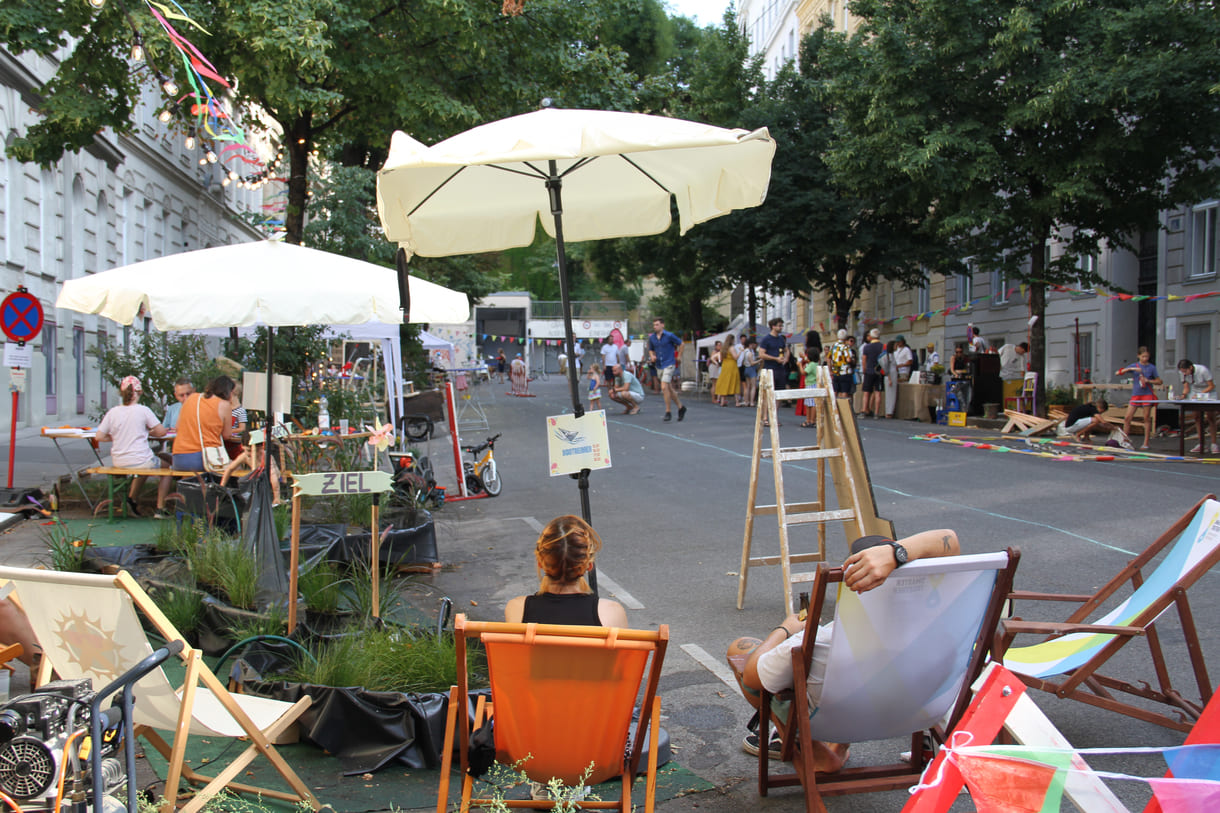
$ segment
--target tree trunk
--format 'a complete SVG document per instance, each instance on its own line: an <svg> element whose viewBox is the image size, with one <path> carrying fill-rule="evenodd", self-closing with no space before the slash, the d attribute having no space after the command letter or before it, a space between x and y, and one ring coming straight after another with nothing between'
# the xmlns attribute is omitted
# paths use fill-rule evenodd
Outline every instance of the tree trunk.
<svg viewBox="0 0 1220 813"><path fill-rule="evenodd" d="M747 303L748 301L746 330L748 334L757 334L757 318L756 320L758 305L756 291L754 285L747 283Z"/></svg>
<svg viewBox="0 0 1220 813"><path fill-rule="evenodd" d="M704 330L703 313L703 302L701 297L693 293L688 300L688 329L695 332L696 336L701 335Z"/></svg>
<svg viewBox="0 0 1220 813"><path fill-rule="evenodd" d="M285 242L297 245L302 243L308 192L308 160L312 147L311 124L311 114L305 113L293 121L289 127L285 127L290 171L287 188L287 202L285 216Z"/></svg>
<svg viewBox="0 0 1220 813"><path fill-rule="evenodd" d="M1044 417L1047 413L1045 400L1046 386L1046 352L1045 329L1046 286L1042 281L1045 269L1045 255L1044 248L1047 229L1034 229L1035 243L1031 248L1030 267L1029 307L1032 323L1028 330L1030 348L1029 370L1037 373L1035 400L1038 414Z"/></svg>

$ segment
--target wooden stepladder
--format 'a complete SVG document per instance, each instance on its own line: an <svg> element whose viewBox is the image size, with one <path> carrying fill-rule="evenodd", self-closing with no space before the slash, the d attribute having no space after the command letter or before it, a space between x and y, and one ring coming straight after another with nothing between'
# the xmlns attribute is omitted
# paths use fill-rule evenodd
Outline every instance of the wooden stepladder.
<svg viewBox="0 0 1220 813"><path fill-rule="evenodd" d="M843 522L849 540L872 533L894 537L892 523L877 516L868 474L849 399L836 399L827 368L820 365L813 387L775 391L770 370L759 371L759 392L737 600L737 607L742 610L750 567L781 565L785 608L793 610L792 584L813 581L814 572L792 574L793 563L826 561L826 528L828 523ZM806 407L817 423L816 444L784 448L780 446L777 402L812 398L813 406ZM782 464L810 460L816 461L816 500L786 502ZM779 555L751 556L756 516L777 516ZM805 525L817 525L817 551L792 553L789 529ZM769 505L758 505L757 495L761 461L771 459L776 501ZM835 487L838 508L828 509L826 499L826 474L829 467ZM770 448L762 448L763 434L769 435Z"/></svg>

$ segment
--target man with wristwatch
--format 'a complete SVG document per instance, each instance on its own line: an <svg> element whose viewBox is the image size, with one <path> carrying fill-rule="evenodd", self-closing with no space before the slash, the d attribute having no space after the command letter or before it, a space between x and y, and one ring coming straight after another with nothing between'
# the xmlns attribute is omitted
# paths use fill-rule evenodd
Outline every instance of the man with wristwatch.
<svg viewBox="0 0 1220 813"><path fill-rule="evenodd" d="M762 640L745 637L737 639L729 647L727 657L745 697L757 709L761 691L764 686L773 694L792 688L793 678L791 652L800 646L803 640L805 621L796 613L789 615ZM880 536L864 536L853 542L850 555L844 563L844 584L853 591L863 593L878 587L897 569L909 561L960 554L959 540L953 530L941 529L924 532L896 541ZM819 626L806 688L811 708L816 708L819 702L833 622ZM840 770L847 757L848 743L826 743L814 740L813 751L816 770L830 772ZM750 733L742 744L745 752L758 755L759 746L757 734ZM773 728L773 738L769 746L772 758L779 757L779 741Z"/></svg>

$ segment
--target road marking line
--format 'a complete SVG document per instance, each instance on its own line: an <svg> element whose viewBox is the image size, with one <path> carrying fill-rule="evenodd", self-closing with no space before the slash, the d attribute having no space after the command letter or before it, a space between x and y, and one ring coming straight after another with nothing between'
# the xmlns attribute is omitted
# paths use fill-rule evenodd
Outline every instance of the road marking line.
<svg viewBox="0 0 1220 813"><path fill-rule="evenodd" d="M684 644L679 647L696 661L703 666L735 692L740 692L740 688L735 677L729 667L721 661L714 658L701 647L695 644Z"/></svg>
<svg viewBox="0 0 1220 813"><path fill-rule="evenodd" d="M599 567L596 572L596 577L599 588L603 587L610 593L615 596L626 609L635 610L642 610L645 606L619 585L602 570Z"/></svg>
<svg viewBox="0 0 1220 813"><path fill-rule="evenodd" d="M505 518L505 521L519 520L525 523L533 530L540 535L544 527L537 519L531 516L522 516L520 517L509 517Z"/></svg>

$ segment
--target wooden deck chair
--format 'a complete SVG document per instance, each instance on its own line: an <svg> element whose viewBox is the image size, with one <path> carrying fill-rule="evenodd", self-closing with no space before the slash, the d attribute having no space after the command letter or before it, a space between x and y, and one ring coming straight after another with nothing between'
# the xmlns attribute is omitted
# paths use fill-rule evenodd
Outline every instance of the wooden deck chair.
<svg viewBox="0 0 1220 813"><path fill-rule="evenodd" d="M1210 494L1182 516L1170 528L1093 595L1061 595L1017 591L1011 599L1065 601L1081 604L1064 622L1035 622L1013 619L1002 622L996 647L1006 666L1032 687L1181 731L1189 731L1213 693L1187 592L1206 572L1220 562L1220 503ZM1186 699L1172 684L1155 623L1171 607L1176 610L1186 641L1186 648L1201 700ZM1146 638L1158 689L1144 681L1142 686L1101 674L1100 668L1136 635ZM1177 717L1132 704L1117 696L1116 692L1167 705ZM1090 621L1129 581L1134 591L1111 611ZM1026 632L1053 636L1032 646L1011 647L1014 636ZM1165 556L1145 578L1143 571L1160 554Z"/></svg>
<svg viewBox="0 0 1220 813"><path fill-rule="evenodd" d="M182 809L188 813L201 809L218 791L226 790L309 804L315 811L322 806L272 744L312 703L308 696L294 704L247 695L232 695L203 661L201 651L192 649L134 579L124 571L112 576L0 567L0 578L13 582L43 652L39 684L55 673L64 678L91 678L95 690L108 684L153 652L139 621L141 614L166 641L183 640L184 683L176 689L159 667L137 684L134 717L137 731L167 760L166 792L167 810L176 802L180 778L203 786ZM247 738L250 745L220 772L211 777L195 771L185 764L188 736ZM290 792L252 786L233 781L259 754L267 758L290 788ZM157 730L171 733L171 744Z"/></svg>
<svg viewBox="0 0 1220 813"><path fill-rule="evenodd" d="M815 576L803 645L792 651L795 689L776 697L762 690L759 742L769 742L769 725L774 722L782 736L781 759L793 763L794 773L770 776L768 749L760 749L758 775L760 796L772 788L802 784L808 812L826 810L821 796L902 788L914 785L932 754L924 735L941 740L945 729L954 725L969 702L969 687L981 671L1019 560L1019 552L1011 549L1002 553L957 556L913 561L892 574L882 586L862 594L852 592L842 584L843 569L820 566ZM911 740L911 762L848 768L833 774L816 773L809 743L815 738L825 742L857 742L905 736ZM820 702L812 710L804 688L810 669L820 613L830 584L839 584L834 623L828 648ZM790 708L772 701L791 700Z"/></svg>
<svg viewBox="0 0 1220 813"><path fill-rule="evenodd" d="M647 734L660 730L660 699L656 694L668 638L666 625L654 631L595 627L473 622L458 614L455 624L458 684L451 689L437 806L438 813L446 813L455 737L463 776L460 810L489 805L490 799L472 798L474 780L467 772L470 733L493 718L496 759L505 766L526 759L519 767L533 781L545 784L554 777L568 786L577 786L591 762L594 768L584 784L592 785L620 777L622 794L618 800L580 802L581 809L613 809L631 813L631 791ZM490 703L480 696L472 720L467 697L466 653L468 638L478 638L485 649L491 686ZM649 748L644 811L651 813L655 803L657 748ZM505 800L506 806L551 809L551 801ZM632 715L643 683L639 725L634 738L629 738Z"/></svg>
<svg viewBox="0 0 1220 813"><path fill-rule="evenodd" d="M1021 679L997 663L990 663L973 686L974 698L946 740L950 745L984 745L993 743L1003 731L1018 745L1039 745L1056 748L1070 748L1068 741L1045 716L1029 696ZM927 768L921 781L903 809L903 813L945 813L957 802L965 780L957 763L942 749ZM1081 756L1075 755L1070 759L1071 770L1065 773L1063 794L1080 810L1092 813L1128 813L1127 809L1101 780L1091 775L1089 767Z"/></svg>

